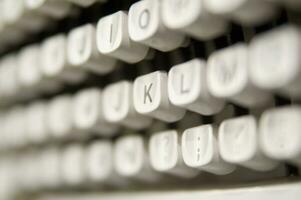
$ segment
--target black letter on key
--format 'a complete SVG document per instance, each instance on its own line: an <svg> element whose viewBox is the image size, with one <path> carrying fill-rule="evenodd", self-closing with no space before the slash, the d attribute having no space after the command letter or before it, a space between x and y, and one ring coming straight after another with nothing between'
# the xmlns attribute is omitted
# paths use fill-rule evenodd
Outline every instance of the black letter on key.
<svg viewBox="0 0 301 200"><path fill-rule="evenodd" d="M152 87L153 84L151 83L148 88L147 85L144 85L144 104L146 104L146 100L148 97L150 104L152 101L152 97L151 99L150 91Z"/></svg>
<svg viewBox="0 0 301 200"><path fill-rule="evenodd" d="M189 92L189 90L187 87L185 90L184 85L184 76L182 73L181 75L180 90L181 94L184 94Z"/></svg>
<svg viewBox="0 0 301 200"><path fill-rule="evenodd" d="M139 26L141 29L145 29L149 24L150 20L150 14L149 10L145 9L144 11L143 9L143 13L142 11L139 17Z"/></svg>

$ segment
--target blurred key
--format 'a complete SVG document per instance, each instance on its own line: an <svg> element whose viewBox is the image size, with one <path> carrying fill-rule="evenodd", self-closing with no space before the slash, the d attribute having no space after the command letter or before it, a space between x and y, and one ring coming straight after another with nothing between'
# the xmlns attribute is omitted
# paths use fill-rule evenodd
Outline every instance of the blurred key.
<svg viewBox="0 0 301 200"><path fill-rule="evenodd" d="M260 138L262 147L265 153L270 157L274 159L283 161L287 161L301 165L301 136L300 132L301 126L301 110L300 106L289 106L278 108L271 109L264 112L260 120Z"/></svg>
<svg viewBox="0 0 301 200"><path fill-rule="evenodd" d="M1 0L0 3L0 11L1 9L0 16L0 28L1 30L0 37L3 47L5 47L4 45L16 44L17 43L23 40L25 36L24 32L17 27L12 25L15 20L14 19L14 18L18 18L20 11L20 9L17 5L16 9L9 13L7 9L9 9L11 5L14 6L13 4L17 2L15 1L16 2L5 0Z"/></svg>
<svg viewBox="0 0 301 200"><path fill-rule="evenodd" d="M71 4L64 0L25 0L25 5L29 12L34 12L42 14L48 16L52 18L59 19L66 17L69 13L70 15L71 9L72 9Z"/></svg>
<svg viewBox="0 0 301 200"><path fill-rule="evenodd" d="M0 92L4 95L5 99L14 97L18 94L20 86L17 79L17 69L16 56L12 54L6 56L1 59L0 64L1 74L0 85L2 92Z"/></svg>
<svg viewBox="0 0 301 200"><path fill-rule="evenodd" d="M14 148L18 148L23 147L26 143L27 145L27 141L25 133L25 129L26 125L25 120L25 112L24 107L18 106L12 108L10 108L12 109L8 112L6 124L6 133L9 140L9 144Z"/></svg>
<svg viewBox="0 0 301 200"><path fill-rule="evenodd" d="M249 66L249 60L250 62L247 46L243 44L236 44L236 45L223 49L213 53L209 58L208 63L207 78L208 86L209 90L215 97L228 99L240 105L248 107L257 107L262 106L268 104L272 101L270 94L260 89L255 87L250 80L249 69L253 66Z"/></svg>
<svg viewBox="0 0 301 200"><path fill-rule="evenodd" d="M219 130L219 145L221 156L227 162L239 165L258 171L268 171L273 169L278 166L278 162L273 160L269 158L264 155L259 144L259 131L257 127L257 123L255 117L249 115L226 120L220 125Z"/></svg>
<svg viewBox="0 0 301 200"><path fill-rule="evenodd" d="M79 186L81 184L86 180L86 176L84 168L84 150L82 145L78 144L70 144L69 146L65 147L65 148L62 153L61 166L61 174L64 182L67 186L71 186L71 187L75 186Z"/></svg>
<svg viewBox="0 0 301 200"><path fill-rule="evenodd" d="M2 137L1 144L1 149L6 150L10 148L11 148L11 144L10 139L8 132L8 116L9 112L7 111L2 114L1 115L1 139Z"/></svg>
<svg viewBox="0 0 301 200"><path fill-rule="evenodd" d="M263 89L276 91L287 96L297 97L301 97L301 91L300 87L301 79L301 64L300 60L301 46L301 28L291 25L284 25L254 38L251 43L250 50L250 72L251 78L255 85Z"/></svg>
<svg viewBox="0 0 301 200"><path fill-rule="evenodd" d="M0 98L0 103L4 103L2 102L4 101L6 97L4 96L6 96L5 92L6 88L4 86L4 82L5 78L4 77L5 71L5 67L3 67L2 60L0 60L0 94L1 100Z"/></svg>
<svg viewBox="0 0 301 200"><path fill-rule="evenodd" d="M52 147L48 147L45 149L41 151L40 156L41 169L44 173L41 174L41 182L49 189L53 189L58 188L62 185L61 168L61 154L60 149L54 146Z"/></svg>
<svg viewBox="0 0 301 200"><path fill-rule="evenodd" d="M49 130L49 134L56 139L65 139L72 134L72 135L76 135L72 118L73 117L72 108L72 101L71 97L66 95L61 95L63 96L58 96L51 100L48 105L47 112L47 123Z"/></svg>
<svg viewBox="0 0 301 200"><path fill-rule="evenodd" d="M10 165L8 163L7 159L3 158L1 158L0 167L0 180L1 178L0 187L0 198L3 199L11 199L15 191L16 185L15 187L14 181L15 181L12 177L12 169Z"/></svg>
<svg viewBox="0 0 301 200"><path fill-rule="evenodd" d="M110 122L120 124L130 128L137 129L142 129L147 127L151 125L152 120L149 117L138 114L134 107L133 96L133 84L128 81L121 81L111 84L104 88L103 95L103 106L104 118Z"/></svg>
<svg viewBox="0 0 301 200"><path fill-rule="evenodd" d="M199 172L196 170L185 165L183 159L180 146L179 146L181 139L178 132L174 130L170 130L166 131L155 133L151 136L149 144L150 160L152 166L156 171L166 173L180 177L186 178L190 178L196 176Z"/></svg>
<svg viewBox="0 0 301 200"><path fill-rule="evenodd" d="M87 134L90 132L97 133L103 135L110 135L115 134L118 129L118 125L113 124L106 120L104 116L104 110L102 106L103 100L103 95L100 90L101 89L95 88L89 88L81 91L76 94L74 98L73 105L73 109L74 113L73 118L76 128L80 130Z"/></svg>
<svg viewBox="0 0 301 200"><path fill-rule="evenodd" d="M29 179L26 182L26 188L27 188L29 192L34 192L41 191L45 186L43 185L42 178L41 178L43 173L46 173L42 170L41 165L40 158L39 156L40 152L33 149L26 152L25 165L25 170L22 166L23 171L24 169L25 179Z"/></svg>
<svg viewBox="0 0 301 200"><path fill-rule="evenodd" d="M227 163L221 158L218 145L217 136L217 130L213 125L209 124L208 125L204 125L187 129L184 132L182 138L182 148L184 163L190 167L194 168L214 174L219 175L225 175L230 173L235 170L235 166L229 163Z"/></svg>
<svg viewBox="0 0 301 200"><path fill-rule="evenodd" d="M23 0L2 0L2 6L1 4L2 9L2 13L1 17L2 17L5 24L9 26L16 26L16 25L21 18L23 14L24 10L24 4Z"/></svg>
<svg viewBox="0 0 301 200"><path fill-rule="evenodd" d="M79 69L70 66L67 60L67 40L65 35L59 34L46 39L42 44L41 49L41 58L42 62L41 69L43 74L46 78L51 79L55 81L64 81L70 83L78 82L84 79L85 75L83 71Z"/></svg>
<svg viewBox="0 0 301 200"><path fill-rule="evenodd" d="M9 113L10 115L9 110L5 111L2 111L0 115L0 121L1 119L0 123L1 127L0 126L1 130L0 134L2 138L2 139L0 143L1 143L1 149L6 150L10 148L11 148L10 139L10 135L7 133L10 133L6 130L8 130L8 125Z"/></svg>
<svg viewBox="0 0 301 200"><path fill-rule="evenodd" d="M23 169L18 171L17 170L17 174L19 183L19 187L24 191L29 192L33 192L37 191L41 184L40 180L38 179L39 171L39 165L38 167L39 162L36 161L35 158L34 152L33 152L29 150L24 152L23 156L18 157L18 159L17 163L19 167L19 169Z"/></svg>
<svg viewBox="0 0 301 200"><path fill-rule="evenodd" d="M49 132L47 124L47 104L44 102L32 102L26 109L26 114L25 118L27 126L26 127L26 134L29 141L35 144L39 144L46 141L47 140L49 136Z"/></svg>
<svg viewBox="0 0 301 200"><path fill-rule="evenodd" d="M171 104L168 97L167 84L167 73L162 71L157 71L152 73L141 76L137 78L134 83L134 104L135 108L139 113L150 116L163 121L168 122L174 122L179 120L185 115L185 110L181 108L175 106Z"/></svg>
<svg viewBox="0 0 301 200"><path fill-rule="evenodd" d="M145 141L141 135L127 135L129 136L124 136L118 139L115 144L115 157L114 155L115 162L115 166L116 170L120 175L128 178L140 180L148 182L152 182L157 181L159 177L157 173L152 169L148 159L148 155L146 151L146 146Z"/></svg>
<svg viewBox="0 0 301 200"><path fill-rule="evenodd" d="M29 93L29 95L33 95L37 94L39 89L41 89L42 74L40 70L39 54L40 50L38 46L36 45L32 45L34 46L28 46L22 49L21 50L17 59L18 59L18 63L17 76L20 86L21 85L22 89L26 90L26 93Z"/></svg>
<svg viewBox="0 0 301 200"><path fill-rule="evenodd" d="M215 114L219 112L223 109L224 105L224 100L213 97L209 92L207 84L206 75L206 64L204 60L198 59L194 59L175 66L173 66L170 70L168 74L168 93L170 101L175 105L181 107L185 108L203 115L211 115Z"/></svg>
<svg viewBox="0 0 301 200"><path fill-rule="evenodd" d="M148 47L145 46L131 40L128 31L128 17L125 11L120 11L113 14L104 17L99 20L97 26L97 31L96 35L97 41L97 47L100 53L116 58L129 63L136 63L144 59L147 55L148 51Z"/></svg>
<svg viewBox="0 0 301 200"><path fill-rule="evenodd" d="M261 0L229 0L226 2L223 0L204 0L204 5L208 10L210 12L216 15L220 15L222 17L227 17L234 20L239 22L245 25L254 25L263 23L269 20L276 15L276 7L272 4L267 1Z"/></svg>
<svg viewBox="0 0 301 200"><path fill-rule="evenodd" d="M68 60L74 67L80 68L101 74L105 74L113 70L116 64L116 59L108 57L101 54L97 51L96 42L96 31L94 25L90 24L86 24L71 30L68 36L68 43L67 45L68 51L67 50Z"/></svg>
<svg viewBox="0 0 301 200"><path fill-rule="evenodd" d="M162 5L162 15L164 23L167 27L175 31L180 31L188 34L199 39L206 40L214 38L224 33L227 27L227 25L223 19L218 17L214 16L207 11L203 4L203 0L163 0Z"/></svg>
<svg viewBox="0 0 301 200"><path fill-rule="evenodd" d="M86 150L85 162L87 174L87 177L90 181L99 183L104 184L109 184L113 182L114 184L114 180L115 178L115 182L119 180L118 179L114 170L113 149L113 145L111 141L109 140L97 140L89 144L89 145Z"/></svg>
<svg viewBox="0 0 301 200"><path fill-rule="evenodd" d="M3 111L1 111L0 114L0 138L1 136L2 140L0 140L0 151L5 150L6 148L6 139L4 134L5 128L5 115ZM1 166L0 168L1 170Z"/></svg>
<svg viewBox="0 0 301 200"><path fill-rule="evenodd" d="M3 0L3 13L2 15L4 20L7 25L17 29L25 33L38 31L45 27L47 25L48 19L43 16L36 13L36 14L28 12L28 11L25 5L25 0Z"/></svg>
<svg viewBox="0 0 301 200"><path fill-rule="evenodd" d="M2 13L1 11L0 18L0 42L4 44L5 42L6 41L1 39L3 38L2 35L5 24L3 18ZM4 9L3 8L3 1L0 1L0 10Z"/></svg>
<svg viewBox="0 0 301 200"><path fill-rule="evenodd" d="M99 2L104 3L108 0L64 0L67 1L74 3L76 5L83 7L87 7L92 5L93 4Z"/></svg>
<svg viewBox="0 0 301 200"><path fill-rule="evenodd" d="M183 43L185 39L184 35L181 34L174 31L168 30L163 23L161 13L161 0L141 0L131 6L129 12L129 32L130 38L134 41L139 42L146 45L158 50L163 51L170 51L180 47Z"/></svg>

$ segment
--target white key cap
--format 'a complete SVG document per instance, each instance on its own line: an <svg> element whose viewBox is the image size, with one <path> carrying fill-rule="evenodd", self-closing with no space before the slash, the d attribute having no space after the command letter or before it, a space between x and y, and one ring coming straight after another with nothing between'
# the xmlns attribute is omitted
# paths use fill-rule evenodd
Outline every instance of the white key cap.
<svg viewBox="0 0 301 200"><path fill-rule="evenodd" d="M0 151L5 150L6 148L6 138L4 133L5 131L5 115L3 111L1 111L0 114L0 135L2 139L0 141Z"/></svg>
<svg viewBox="0 0 301 200"><path fill-rule="evenodd" d="M75 67L81 68L85 69L90 70L96 73L103 74L110 72L116 64L116 60L112 58L105 56L101 54L97 51L96 42L96 32L95 27L91 24L86 24L72 30L71 31L68 36L68 51L67 51L69 63Z"/></svg>
<svg viewBox="0 0 301 200"><path fill-rule="evenodd" d="M296 97L301 97L301 91L300 87L301 79L301 64L300 60L301 48L301 29L291 25L286 25L275 29L265 34L258 36L251 42L250 53L250 63L251 61L250 72L251 78L255 85L261 88L269 90L275 90L279 91L283 94Z"/></svg>
<svg viewBox="0 0 301 200"><path fill-rule="evenodd" d="M25 0L25 5L29 12L35 12L40 13L53 18L60 19L65 17L70 13L72 6L71 8L71 4L65 1L59 0Z"/></svg>
<svg viewBox="0 0 301 200"><path fill-rule="evenodd" d="M37 167L37 163L33 154L33 152L29 151L25 152L24 152L23 156L21 156L18 158L19 160L18 164L21 170L19 171L21 172L17 172L19 177L18 178L20 182L21 183L19 183L23 191L32 192L37 190L38 189L37 187L41 185L41 184L38 179L38 174L39 168Z"/></svg>
<svg viewBox="0 0 301 200"><path fill-rule="evenodd" d="M149 145L150 159L152 167L157 171L166 173L185 178L190 178L196 176L198 173L198 171L192 168L190 168L185 165L183 160L180 146L179 146L181 138L178 132L174 130L169 130L167 131L159 132L152 135L150 139Z"/></svg>
<svg viewBox="0 0 301 200"><path fill-rule="evenodd" d="M65 138L71 134L75 134L74 131L74 126L72 118L73 117L72 108L72 101L71 97L67 96L58 96L51 100L48 105L47 118L47 123L49 127L49 133L55 138Z"/></svg>
<svg viewBox="0 0 301 200"><path fill-rule="evenodd" d="M163 0L162 10L162 14L163 20L165 24L168 28L186 33L194 37L201 39L211 39L220 35L224 33L226 29L227 25L222 19L212 15L208 13L203 4L203 0Z"/></svg>
<svg viewBox="0 0 301 200"><path fill-rule="evenodd" d="M16 191L16 187L14 178L12 178L14 174L13 175L13 170L7 159L3 158L2 157L0 164L0 180L1 178L0 187L0 198L3 199L13 199L13 197Z"/></svg>
<svg viewBox="0 0 301 200"><path fill-rule="evenodd" d="M19 91L20 86L17 80L17 68L16 57L13 55L9 55L3 58L2 59L0 64L1 72L1 84L0 86L2 91L1 93L6 97L12 97L16 96Z"/></svg>
<svg viewBox="0 0 301 200"><path fill-rule="evenodd" d="M3 132L5 140L7 143L7 148L9 149L13 149L23 147L23 144L25 144L25 139L23 129L25 128L22 119L24 119L22 107L13 107L7 112L6 117L4 129L4 132Z"/></svg>
<svg viewBox="0 0 301 200"><path fill-rule="evenodd" d="M38 87L42 80L42 74L40 70L40 62L39 58L40 54L39 55L40 50L38 46L36 45L32 45L34 46L29 46L22 49L20 53L18 59L17 63L18 61L17 77L19 82L23 89L28 90L25 92L33 93L37 93Z"/></svg>
<svg viewBox="0 0 301 200"><path fill-rule="evenodd" d="M87 176L90 181L104 184L108 183L112 181L112 179L116 178L113 162L113 144L108 140L99 140L92 143L87 147L85 159L86 159L86 166Z"/></svg>
<svg viewBox="0 0 301 200"><path fill-rule="evenodd" d="M25 191L30 187L30 183L28 179L29 179L29 173L27 173L27 169L28 170L26 165L27 157L27 151L23 153L25 154L23 155L18 157L18 163L17 161L18 167L17 169L23 169L21 170L17 170L16 173L16 178L18 181L18 187Z"/></svg>
<svg viewBox="0 0 301 200"><path fill-rule="evenodd" d="M108 85L103 92L103 110L105 119L112 123L117 123L133 129L142 129L150 126L152 121L149 117L138 114L134 107L133 98L133 84L128 81L121 81L116 83Z"/></svg>
<svg viewBox="0 0 301 200"><path fill-rule="evenodd" d="M271 170L277 166L278 162L272 160L264 155L259 144L259 131L257 127L257 123L255 117L249 115L236 118L226 120L220 125L219 130L219 145L221 157L227 162L239 165L258 171L267 171Z"/></svg>
<svg viewBox="0 0 301 200"><path fill-rule="evenodd" d="M9 178L7 178L7 174L8 174L3 160L5 159L1 159L0 166L0 178L2 181L0 183L0 197L1 199L5 199L10 198L9 195L7 187L8 183L7 185L8 180L5 180Z"/></svg>
<svg viewBox="0 0 301 200"><path fill-rule="evenodd" d="M265 22L273 17L276 13L276 9L273 4L266 1L260 0L229 0L226 2L222 0L204 0L204 5L208 10L210 12L214 14L223 16L228 17L234 20L247 25L252 25L259 24Z"/></svg>
<svg viewBox="0 0 301 200"><path fill-rule="evenodd" d="M26 145L28 142L28 141L25 134L26 121L25 120L25 111L24 107L18 107L13 109L14 115L13 120L11 125L10 134L13 136L14 142L18 148Z"/></svg>
<svg viewBox="0 0 301 200"><path fill-rule="evenodd" d="M137 78L134 83L134 104L135 108L139 113L147 115L166 122L174 122L179 120L185 115L185 110L181 108L175 106L171 104L169 100L167 92L168 92L167 87L167 73L162 71L157 71L152 73L141 76Z"/></svg>
<svg viewBox="0 0 301 200"><path fill-rule="evenodd" d="M10 139L8 132L8 113L9 115L8 111L4 113L2 117L2 126L1 137L3 138L1 143L2 147L4 150L9 149L11 148Z"/></svg>
<svg viewBox="0 0 301 200"><path fill-rule="evenodd" d="M5 99L5 87L4 89L2 82L3 84L3 78L2 77L4 76L2 72L4 71L1 65L1 62L0 65L0 103L2 103Z"/></svg>
<svg viewBox="0 0 301 200"><path fill-rule="evenodd" d="M41 57L42 61L41 70L45 77L47 78L61 80L69 82L77 82L81 81L84 77L84 72L76 68L70 66L70 65L67 61L67 40L65 35L59 34L61 35L56 35L49 38L44 41L41 48Z"/></svg>
<svg viewBox="0 0 301 200"><path fill-rule="evenodd" d="M5 29L4 26L5 28L5 22L2 15L3 15L1 11L0 18L0 41L1 47L0 49L3 50L5 50L2 48L4 48L8 41L6 41L6 38L5 33L3 33ZM2 7L2 1L0 1L0 10L4 9Z"/></svg>
<svg viewBox="0 0 301 200"><path fill-rule="evenodd" d="M33 150L29 152L29 158L25 158L30 162L28 163L30 168L29 170L29 174L31 174L31 180L30 178L31 186L31 190L34 191L39 191L45 188L45 186L42 181L42 178L41 178L45 172L42 170L41 165L42 167L40 160L40 151L38 150Z"/></svg>
<svg viewBox="0 0 301 200"><path fill-rule="evenodd" d="M25 117L24 108L22 107L13 107L9 112L7 118L6 130L5 130L9 140L10 145L12 145L12 147L16 148L24 146L27 142L25 134L25 130L24 132L26 126L25 121Z"/></svg>
<svg viewBox="0 0 301 200"><path fill-rule="evenodd" d="M27 123L26 130L26 134L29 141L33 143L40 143L45 142L48 138L49 135L47 123L47 106L45 103L41 102L32 102L28 107L26 111L26 125Z"/></svg>
<svg viewBox="0 0 301 200"><path fill-rule="evenodd" d="M261 144L264 151L268 156L274 159L281 160L286 160L301 165L301 136L300 132L301 128L301 110L300 106L286 106L288 107L277 108L266 111L262 116L260 120Z"/></svg>
<svg viewBox="0 0 301 200"><path fill-rule="evenodd" d="M142 135L130 135L128 136L124 136L118 139L115 144L115 155L114 155L116 171L122 176L129 178L152 182L157 181L159 177L157 173L151 168L146 151L146 145Z"/></svg>
<svg viewBox="0 0 301 200"><path fill-rule="evenodd" d="M75 186L79 185L84 182L86 178L85 176L86 176L84 168L84 151L83 147L79 144L71 144L64 149L62 153L61 167L62 177L65 183L69 186Z"/></svg>
<svg viewBox="0 0 301 200"><path fill-rule="evenodd" d="M271 102L271 95L253 86L250 80L249 75L249 62L248 51L246 46L242 44L238 44L233 46L232 46L214 53L210 56L208 61L207 80L209 89L211 93L215 96L219 98L225 98L243 106L252 107L261 106Z"/></svg>
<svg viewBox="0 0 301 200"><path fill-rule="evenodd" d="M181 34L167 29L163 23L161 13L161 0L141 0L131 6L129 12L129 32L130 38L134 41L142 43L153 48L164 52L173 50L180 47L184 43L185 37Z"/></svg>
<svg viewBox="0 0 301 200"><path fill-rule="evenodd" d="M59 185L60 187L62 183L61 170L61 154L60 150L56 147L48 147L48 148L42 151L40 156L41 168L41 170L45 173L42 173L41 177L41 181L46 187L51 189L55 188L59 188Z"/></svg>
<svg viewBox="0 0 301 200"><path fill-rule="evenodd" d="M124 11L120 11L113 14L104 17L99 20L97 26L97 47L100 53L116 58L129 63L136 63L144 59L147 55L148 51L148 47L142 45L131 40L129 36L128 29L128 16Z"/></svg>
<svg viewBox="0 0 301 200"><path fill-rule="evenodd" d="M107 1L108 0L66 0L73 3L77 5L82 7L86 7L90 6L95 3L98 2L99 2L103 3Z"/></svg>
<svg viewBox="0 0 301 200"><path fill-rule="evenodd" d="M2 148L0 148L6 150L11 148L11 141L8 126L9 115L9 111L7 111L3 113L1 117L2 117L2 121L1 126L2 126L1 135L2 140L1 143Z"/></svg>
<svg viewBox="0 0 301 200"><path fill-rule="evenodd" d="M20 19L23 14L24 10L23 0L2 0L2 5L1 3L2 10L1 10L2 12L1 17L2 17L5 24L8 25L13 25L17 23Z"/></svg>
<svg viewBox="0 0 301 200"><path fill-rule="evenodd" d="M5 25L5 22L3 18L3 14L1 11L0 18L0 32L1 34L3 30ZM0 10L4 9L3 8L3 1L0 1ZM3 35L0 36L1 38L2 36Z"/></svg>
<svg viewBox="0 0 301 200"><path fill-rule="evenodd" d="M26 10L25 4L25 0L3 0L3 9L2 16L5 23L9 26L16 28L22 32L30 32L40 30L46 25L47 25L47 20L42 16L36 13L36 14L31 13Z"/></svg>
<svg viewBox="0 0 301 200"><path fill-rule="evenodd" d="M4 9L3 1L4 0L0 1L0 11L1 9L0 16L0 39L1 43L3 46L2 48L12 40L9 40L7 39L12 37L8 37L5 33L5 32L9 32L10 30L14 30L13 29L8 27L5 21L5 19L3 15L4 15L4 12L1 11ZM18 33L15 30L11 32L16 33ZM14 39L17 40L17 38ZM16 34L19 35L21 34Z"/></svg>
<svg viewBox="0 0 301 200"><path fill-rule="evenodd" d="M4 83L5 77L4 79L5 72L5 68L2 63L2 60L0 60L0 95L1 99L0 97L0 102L4 101L6 97L5 98L6 93L5 95L6 88L4 87Z"/></svg>
<svg viewBox="0 0 301 200"><path fill-rule="evenodd" d="M86 89L81 91L74 96L73 107L74 114L73 117L76 128L85 132L90 131L104 135L110 135L114 134L118 130L118 126L107 121L104 117L104 111L102 105L103 99L100 89L95 88Z"/></svg>
<svg viewBox="0 0 301 200"><path fill-rule="evenodd" d="M203 115L210 115L215 114L219 112L223 109L224 105L224 100L216 98L211 95L208 90L206 76L206 63L202 60L198 59L194 59L189 61L172 67L168 75L168 93L170 101L175 105L181 107L185 108Z"/></svg>
<svg viewBox="0 0 301 200"><path fill-rule="evenodd" d="M211 173L218 175L225 175L230 173L235 170L235 166L231 164L227 163L221 158L218 146L217 135L217 131L213 125L207 124L209 125L204 125L187 129L184 132L182 138L182 147L183 157L185 164L191 167L195 168Z"/></svg>

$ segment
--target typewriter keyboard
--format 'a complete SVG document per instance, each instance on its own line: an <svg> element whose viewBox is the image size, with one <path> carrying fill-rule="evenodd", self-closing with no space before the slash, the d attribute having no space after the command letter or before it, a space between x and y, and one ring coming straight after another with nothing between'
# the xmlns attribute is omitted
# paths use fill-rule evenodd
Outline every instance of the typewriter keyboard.
<svg viewBox="0 0 301 200"><path fill-rule="evenodd" d="M194 200L198 199L215 200L299 200L301 193L301 14L301 0L111 0L0 0L0 200L154 200Z"/></svg>

